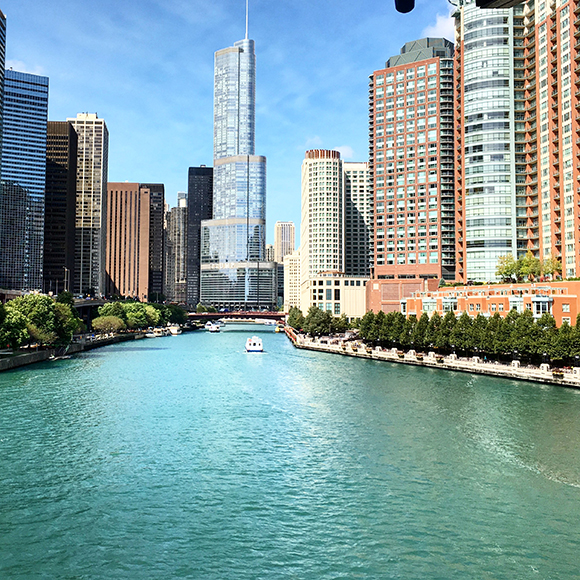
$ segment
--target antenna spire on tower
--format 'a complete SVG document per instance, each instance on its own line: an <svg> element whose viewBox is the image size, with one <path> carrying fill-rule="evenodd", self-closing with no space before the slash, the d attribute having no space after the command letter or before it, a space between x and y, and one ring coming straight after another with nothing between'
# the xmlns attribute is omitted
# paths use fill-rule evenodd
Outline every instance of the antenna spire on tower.
<svg viewBox="0 0 580 580"><path fill-rule="evenodd" d="M247 41L248 37L248 4L249 0L246 0L246 33L245 38Z"/></svg>

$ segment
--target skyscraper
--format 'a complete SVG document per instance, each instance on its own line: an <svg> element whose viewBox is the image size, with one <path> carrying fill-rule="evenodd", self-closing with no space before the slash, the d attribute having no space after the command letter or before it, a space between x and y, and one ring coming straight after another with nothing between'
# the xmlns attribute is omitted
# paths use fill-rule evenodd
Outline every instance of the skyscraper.
<svg viewBox="0 0 580 580"><path fill-rule="evenodd" d="M6 17L0 9L0 169L1 171L2 161L1 157L2 153L2 149L1 145L2 141L3 107L4 99L5 64L6 42ZM1 188L1 181L0 186Z"/></svg>
<svg viewBox="0 0 580 580"><path fill-rule="evenodd" d="M295 251L295 226L293 222L283 222L279 221L275 223L274 240L274 262L282 263L285 256Z"/></svg>
<svg viewBox="0 0 580 580"><path fill-rule="evenodd" d="M215 53L214 86L214 174L212 219L202 222L201 273L201 301L216 306L236 309L243 308L275 307L276 301L276 272L274 264L265 260L266 158L255 154L255 64L254 41L247 38Z"/></svg>
<svg viewBox="0 0 580 580"><path fill-rule="evenodd" d="M165 295L169 301L183 304L186 303L187 293L187 198L185 192L178 192L178 205L167 212L167 234L165 268Z"/></svg>
<svg viewBox="0 0 580 580"><path fill-rule="evenodd" d="M202 221L211 219L213 206L213 168L203 166L197 167L190 167L188 173L187 214L187 281L186 302L190 308L195 308L200 301L201 261L201 229Z"/></svg>
<svg viewBox="0 0 580 580"><path fill-rule="evenodd" d="M76 132L70 122L49 122L47 129L46 177L44 244L44 290L57 293L62 290L71 290L74 277L75 235L75 212L78 139Z"/></svg>
<svg viewBox="0 0 580 580"><path fill-rule="evenodd" d="M78 135L78 149L76 199L75 244L75 263L74 294L103 293L105 286L106 201L108 173L108 130L104 120L98 118L96 114L81 113L75 118L69 118Z"/></svg>
<svg viewBox="0 0 580 580"><path fill-rule="evenodd" d="M383 69L377 70L370 76L369 103L370 166L374 176L375 205L374 210L374 278L369 295L369 307L375 310L391 311L400 309L399 300L423 288L426 283L437 285L439 279L453 280L455 275L455 215L454 206L453 43L442 38L426 38L406 43L399 54L390 58Z"/></svg>
<svg viewBox="0 0 580 580"><path fill-rule="evenodd" d="M151 300L158 302L164 292L163 283L164 261L164 217L165 209L164 184L141 184L140 187L149 190L150 207L149 264L149 282L148 289Z"/></svg>
<svg viewBox="0 0 580 580"><path fill-rule="evenodd" d="M146 302L149 294L150 270L150 238L151 190L136 183L113 183L108 183L107 199L106 250L106 278L105 293L110 296L114 295L132 298Z"/></svg>
<svg viewBox="0 0 580 580"><path fill-rule="evenodd" d="M4 89L2 159L2 191L0 198L0 287L19 290L31 290L42 289L46 157L46 142L48 103L48 78L10 70L5 70Z"/></svg>

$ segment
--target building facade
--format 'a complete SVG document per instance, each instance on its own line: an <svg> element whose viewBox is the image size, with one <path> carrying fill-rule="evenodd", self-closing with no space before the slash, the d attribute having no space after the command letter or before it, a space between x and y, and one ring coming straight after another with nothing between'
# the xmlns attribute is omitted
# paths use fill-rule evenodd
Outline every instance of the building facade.
<svg viewBox="0 0 580 580"><path fill-rule="evenodd" d="M343 162L344 176L345 212L344 234L345 242L345 273L350 276L369 277L372 269L374 256L373 252L374 202L372 176L367 162Z"/></svg>
<svg viewBox="0 0 580 580"><path fill-rule="evenodd" d="M472 318L480 314L489 318L497 313L504 318L513 309L522 314L525 310L530 310L536 320L546 313L551 314L554 318L558 327L565 322L575 326L577 316L580 312L580 281L564 281L559 282L521 283L461 286L418 292L401 302L401 311L408 316L414 314L419 318L424 311L430 316L436 311L441 317L451 310L457 317L466 311Z"/></svg>
<svg viewBox="0 0 580 580"><path fill-rule="evenodd" d="M203 221L201 241L201 302L223 308L235 309L274 308L276 303L276 270L273 262L266 262L265 243L266 158L255 154L255 64L254 41L247 38L215 53L214 86L214 174L212 219Z"/></svg>
<svg viewBox="0 0 580 580"><path fill-rule="evenodd" d="M300 299L301 265L300 250L295 250L295 251L285 256L283 261L284 271L284 308L285 312L289 311L292 306L301 309Z"/></svg>
<svg viewBox="0 0 580 580"><path fill-rule="evenodd" d="M274 254L273 261L280 263L282 263L285 256L295 251L295 226L293 222L283 222L279 221L275 223L274 234Z"/></svg>
<svg viewBox="0 0 580 580"><path fill-rule="evenodd" d="M76 193L75 242L75 261L74 294L99 294L105 291L106 201L108 173L108 148L109 134L105 121L98 118L96 114L81 113L75 118L69 118L78 136L78 147Z"/></svg>
<svg viewBox="0 0 580 580"><path fill-rule="evenodd" d="M188 173L187 218L187 297L186 302L190 308L195 308L201 299L201 227L202 221L211 219L213 208L213 168L203 166L197 167L190 167Z"/></svg>
<svg viewBox="0 0 580 580"><path fill-rule="evenodd" d="M181 304L185 304L187 299L187 216L188 210L186 197L178 198L178 205L169 211L167 217L167 222L166 267L166 277L165 292L167 300Z"/></svg>
<svg viewBox="0 0 580 580"><path fill-rule="evenodd" d="M2 190L0 201L0 287L18 290L41 290L43 286L43 256L47 126L48 106L48 77L14 71L10 69L5 71L3 101L2 160L1 174Z"/></svg>
<svg viewBox="0 0 580 580"><path fill-rule="evenodd" d="M46 175L44 239L44 291L58 293L62 290L71 291L74 277L75 247L75 216L78 135L70 122L49 121L47 128Z"/></svg>
<svg viewBox="0 0 580 580"><path fill-rule="evenodd" d="M301 261L301 285L323 271L345 271L344 217L345 203L343 173L343 164L339 151L319 150L311 150L306 152L301 171L301 240L300 251Z"/></svg>
<svg viewBox="0 0 580 580"><path fill-rule="evenodd" d="M150 245L149 256L149 286L150 300L157 302L161 300L164 290L163 284L164 280L164 259L165 255L164 244L164 223L165 205L164 184L141 184L140 187L149 190L150 206L150 230L149 241Z"/></svg>
<svg viewBox="0 0 580 580"><path fill-rule="evenodd" d="M150 274L150 246L151 190L136 183L117 183L113 182L108 184L107 200L106 247L106 276L105 293L109 296L117 296L136 299L143 302L148 301Z"/></svg>

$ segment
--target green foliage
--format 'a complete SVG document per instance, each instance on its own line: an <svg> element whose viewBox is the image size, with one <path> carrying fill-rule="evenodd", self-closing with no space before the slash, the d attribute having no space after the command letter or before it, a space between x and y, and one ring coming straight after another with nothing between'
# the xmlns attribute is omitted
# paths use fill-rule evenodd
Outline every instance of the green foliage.
<svg viewBox="0 0 580 580"><path fill-rule="evenodd" d="M332 330L332 322L333 318L330 312L322 310L315 306L311 306L305 319L303 329L304 331L313 336L329 335Z"/></svg>
<svg viewBox="0 0 580 580"><path fill-rule="evenodd" d="M429 317L427 313L423 312L417 323L414 328L413 333L411 338L414 345L415 349L421 349L425 348L426 344L425 338L427 330L429 323Z"/></svg>
<svg viewBox="0 0 580 580"><path fill-rule="evenodd" d="M425 332L425 337L424 339L426 347L435 347L436 345L437 339L441 326L442 321L440 316L436 310L430 318L429 323Z"/></svg>
<svg viewBox="0 0 580 580"><path fill-rule="evenodd" d="M450 342L451 335L456 324L456 319L455 315L453 311L448 311L442 319L441 324L436 340L435 344L438 348L446 350L450 348L455 343Z"/></svg>
<svg viewBox="0 0 580 580"><path fill-rule="evenodd" d="M110 302L98 308L98 312L100 317L107 317L112 316L120 318L124 323L127 323L127 317L125 309L127 303L117 302Z"/></svg>
<svg viewBox="0 0 580 580"><path fill-rule="evenodd" d="M337 317L333 318L333 326L332 331L335 333L342 333L349 329L349 324L347 319L346 314L343 313L340 317L336 318Z"/></svg>
<svg viewBox="0 0 580 580"><path fill-rule="evenodd" d="M365 314L361 320L359 328L359 334L363 339L368 340L373 340L372 336L374 336L374 329L375 313L371 310L365 313Z"/></svg>
<svg viewBox="0 0 580 580"><path fill-rule="evenodd" d="M415 315L411 315L405 319L403 325L399 338L399 344L404 347L407 348L411 347L413 331L417 322L417 319Z"/></svg>
<svg viewBox="0 0 580 580"><path fill-rule="evenodd" d="M472 327L473 329L473 321L467 312L463 312L460 316L450 334L449 341L450 339L450 344L454 345L459 350L465 352L472 352L475 347L473 340Z"/></svg>
<svg viewBox="0 0 580 580"><path fill-rule="evenodd" d="M125 329L126 325L124 321L120 318L116 316L101 316L96 318L92 321L92 325L95 330L101 332L107 333L111 333L118 332Z"/></svg>
<svg viewBox="0 0 580 580"><path fill-rule="evenodd" d="M204 304L198 303L196 308L196 312L199 313L203 313L207 312L207 308L203 305Z"/></svg>
<svg viewBox="0 0 580 580"><path fill-rule="evenodd" d="M288 325L297 330L301 330L303 328L305 319L300 309L294 306L289 309L288 322L287 320Z"/></svg>
<svg viewBox="0 0 580 580"><path fill-rule="evenodd" d="M28 319L18 310L10 307L10 303L8 303L5 309L5 316L0 329L0 344L2 347L6 346L16 350L28 340L30 336L27 328L29 323Z"/></svg>
<svg viewBox="0 0 580 580"><path fill-rule="evenodd" d="M518 266L515 259L511 253L507 255L499 257L496 267L496 275L504 281L506 282L513 281L517 276Z"/></svg>
<svg viewBox="0 0 580 580"><path fill-rule="evenodd" d="M74 307L74 297L72 293L67 291L61 291L56 298L56 302L62 304L66 304L72 307Z"/></svg>

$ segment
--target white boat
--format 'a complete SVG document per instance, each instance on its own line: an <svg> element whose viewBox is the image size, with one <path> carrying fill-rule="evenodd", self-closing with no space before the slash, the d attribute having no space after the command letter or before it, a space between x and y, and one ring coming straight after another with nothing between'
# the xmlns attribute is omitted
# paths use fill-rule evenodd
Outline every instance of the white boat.
<svg viewBox="0 0 580 580"><path fill-rule="evenodd" d="M252 337L247 339L245 347L246 352L263 352L263 346L261 338L255 336Z"/></svg>
<svg viewBox="0 0 580 580"><path fill-rule="evenodd" d="M153 332L149 331L145 334L146 339L147 338L156 338L158 335Z"/></svg>
<svg viewBox="0 0 580 580"><path fill-rule="evenodd" d="M219 332L220 332L220 325L216 323L209 323L207 324L205 325L206 331L207 330L212 333Z"/></svg>
<svg viewBox="0 0 580 580"><path fill-rule="evenodd" d="M172 325L168 327L168 328L171 335L179 335L182 333L182 329L177 325Z"/></svg>

